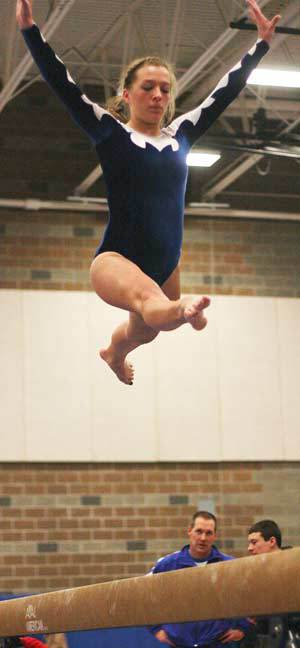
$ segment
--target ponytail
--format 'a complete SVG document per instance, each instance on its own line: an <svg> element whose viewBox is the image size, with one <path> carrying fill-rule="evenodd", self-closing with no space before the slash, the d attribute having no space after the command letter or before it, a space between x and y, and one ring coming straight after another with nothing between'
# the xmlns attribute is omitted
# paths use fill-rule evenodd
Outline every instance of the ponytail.
<svg viewBox="0 0 300 648"><path fill-rule="evenodd" d="M112 116L122 123L126 124L129 119L129 113L128 108L126 103L121 95L118 95L111 97L107 100L105 108Z"/></svg>

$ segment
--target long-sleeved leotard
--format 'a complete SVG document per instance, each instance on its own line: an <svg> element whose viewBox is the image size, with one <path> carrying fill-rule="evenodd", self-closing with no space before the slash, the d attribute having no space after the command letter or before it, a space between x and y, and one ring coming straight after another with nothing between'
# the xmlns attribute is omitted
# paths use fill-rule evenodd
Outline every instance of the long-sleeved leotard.
<svg viewBox="0 0 300 648"><path fill-rule="evenodd" d="M109 221L102 240L97 249L96 254L106 251L116 251L131 260L160 285L164 283L178 264L182 244L184 203L187 175L186 155L195 141L201 136L236 97L245 85L248 77L270 47L265 41L260 40L229 73L225 75L210 96L197 108L177 118L157 136L144 135L121 123L101 107L88 99L73 80L63 63L46 42L36 25L22 32L26 43L44 78L64 103L75 120L93 141L101 164L106 185L109 210Z"/></svg>

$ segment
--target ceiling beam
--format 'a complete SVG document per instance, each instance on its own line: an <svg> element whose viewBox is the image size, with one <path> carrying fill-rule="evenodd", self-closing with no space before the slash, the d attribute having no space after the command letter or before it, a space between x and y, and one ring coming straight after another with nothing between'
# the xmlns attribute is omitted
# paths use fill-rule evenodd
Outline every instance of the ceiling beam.
<svg viewBox="0 0 300 648"><path fill-rule="evenodd" d="M123 48L122 67L125 67L128 63L130 59L133 43L133 32L132 13L127 13L126 23L124 36L123 43Z"/></svg>
<svg viewBox="0 0 300 648"><path fill-rule="evenodd" d="M225 25L226 27L228 23L228 0L226 0L226 4L225 5L225 0L216 0L217 7Z"/></svg>
<svg viewBox="0 0 300 648"><path fill-rule="evenodd" d="M105 62L105 58L106 50L104 49L101 53L101 62L93 63L87 60L85 56L81 52L81 51L74 47L72 47L65 52L62 56L66 67L75 67L79 68L76 75L77 83L80 84L80 79L81 77L87 69L92 70L97 77L97 80L100 80L104 88L109 87L111 88L110 95L112 90L114 93L116 89L115 84L110 81L108 73L107 66ZM81 60L67 60L73 54Z"/></svg>
<svg viewBox="0 0 300 648"><path fill-rule="evenodd" d="M200 204L197 206L186 206L185 211L186 216L212 218L219 217L226 218L251 219L300 221L300 216L299 212L280 212L257 210L232 209L215 205L208 205ZM29 211L38 211L42 210L51 211L55 211L88 212L102 212L107 214L109 210L107 203L93 202L76 202L71 200L67 201L62 201L31 199L14 199L0 198L0 209L23 209Z"/></svg>
<svg viewBox="0 0 300 648"><path fill-rule="evenodd" d="M146 55L150 48L147 37L139 12L135 11L132 15L133 23L135 30L138 41L139 40L141 48L142 48L143 55Z"/></svg>
<svg viewBox="0 0 300 648"><path fill-rule="evenodd" d="M211 187L207 188L204 185L202 192L203 200L208 201L213 199L220 193L234 182L241 176L261 160L265 156L261 155L255 154L244 159L244 155L239 157L235 162L237 163L234 169L231 169L228 173L228 169L226 167L225 174L219 181L213 183ZM241 163L241 158L243 160Z"/></svg>
<svg viewBox="0 0 300 648"><path fill-rule="evenodd" d="M167 13L167 9L166 2L161 2L160 5L160 13L161 11L160 20L160 31L159 29L160 37L160 49L161 55L164 59L166 57L167 45L167 24L168 20Z"/></svg>
<svg viewBox="0 0 300 648"><path fill-rule="evenodd" d="M76 187L74 190L74 196L83 196L94 183L102 176L103 172L102 168L100 164L98 164L88 176L78 185Z"/></svg>
<svg viewBox="0 0 300 648"><path fill-rule="evenodd" d="M109 79L109 71L107 65L107 50L103 49L101 53L101 59L103 67L104 73L104 89L105 103L107 103L111 93L109 88L113 86L112 85Z"/></svg>
<svg viewBox="0 0 300 648"><path fill-rule="evenodd" d="M12 96L14 92L20 83L25 77L27 73L31 68L33 64L33 60L30 53L27 53L14 72L4 87L0 95L0 112L1 112ZM59 0L58 4L50 16L48 20L42 28L45 38L50 38L55 32L65 17L72 7L76 0Z"/></svg>
<svg viewBox="0 0 300 648"><path fill-rule="evenodd" d="M14 59L16 46L17 32L16 18L15 11L15 7L14 3L10 3L10 5L6 7L8 14L7 19L8 28L6 36L7 44L6 50L4 54L4 62L3 83L5 86L8 81L11 75L14 63Z"/></svg>
<svg viewBox="0 0 300 648"><path fill-rule="evenodd" d="M170 29L170 38L168 47L167 56L168 60L174 63L174 58L176 47L178 40L180 29L181 26L182 28L184 9L184 0L177 0L173 17L172 25Z"/></svg>

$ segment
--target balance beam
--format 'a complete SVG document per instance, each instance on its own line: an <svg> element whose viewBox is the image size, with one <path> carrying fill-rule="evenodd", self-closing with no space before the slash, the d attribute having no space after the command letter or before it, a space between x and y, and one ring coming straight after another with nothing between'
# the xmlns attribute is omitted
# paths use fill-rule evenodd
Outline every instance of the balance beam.
<svg viewBox="0 0 300 648"><path fill-rule="evenodd" d="M182 622L290 613L300 611L300 548L298 548L208 565L202 568L186 569L165 573L121 580L36 595L0 602L0 637L41 633L46 634L93 629L153 625L171 622Z"/></svg>

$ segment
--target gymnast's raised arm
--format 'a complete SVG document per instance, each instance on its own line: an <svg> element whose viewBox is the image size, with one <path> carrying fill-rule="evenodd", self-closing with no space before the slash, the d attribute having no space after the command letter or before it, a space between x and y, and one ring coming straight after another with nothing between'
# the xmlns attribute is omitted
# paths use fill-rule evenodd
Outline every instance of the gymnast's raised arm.
<svg viewBox="0 0 300 648"><path fill-rule="evenodd" d="M174 136L179 129L186 137L190 145L191 145L211 126L218 117L238 95L245 86L249 75L269 49L269 44L271 40L277 24L280 19L280 15L274 16L272 20L268 20L264 15L257 4L256 0L247 0L249 10L249 14L252 20L256 24L258 31L258 39L256 43L237 65L224 76L213 91L205 101L195 109L175 119L169 126L170 131Z"/></svg>
<svg viewBox="0 0 300 648"><path fill-rule="evenodd" d="M34 21L32 13L32 0L17 0L16 9L16 17L17 23L23 35L28 48L43 77L62 101L76 122L88 135L95 144L107 138L111 133L117 122L109 113L97 104L89 100L87 96L83 94L80 88L75 82L61 60L46 42Z"/></svg>

